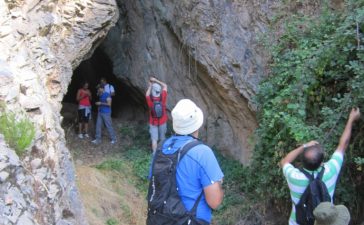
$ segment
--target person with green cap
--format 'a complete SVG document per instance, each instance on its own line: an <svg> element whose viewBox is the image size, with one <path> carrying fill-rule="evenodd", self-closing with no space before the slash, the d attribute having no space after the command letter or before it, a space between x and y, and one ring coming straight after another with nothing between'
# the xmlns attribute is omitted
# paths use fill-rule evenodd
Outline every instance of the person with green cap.
<svg viewBox="0 0 364 225"><path fill-rule="evenodd" d="M348 225L350 221L350 214L348 209L343 205L336 205L336 206L329 202L323 202L318 205L315 209L313 213L315 217L315 225Z"/></svg>

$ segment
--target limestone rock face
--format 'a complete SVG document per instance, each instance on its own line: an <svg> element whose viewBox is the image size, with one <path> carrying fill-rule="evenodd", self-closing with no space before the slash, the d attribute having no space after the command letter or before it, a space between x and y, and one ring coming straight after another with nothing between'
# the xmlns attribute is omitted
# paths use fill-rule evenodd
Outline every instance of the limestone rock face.
<svg viewBox="0 0 364 225"><path fill-rule="evenodd" d="M0 0L0 100L7 110L15 113L20 117L26 117L35 124L36 132L35 138L29 150L19 159L13 151L6 144L4 139L0 138L0 224L20 224L24 225L43 224L76 224L80 225L87 224L78 192L75 186L75 173L69 152L65 144L64 133L60 125L62 119L60 115L61 102L70 82L73 70L80 62L91 54L94 49L103 39L110 28L116 23L119 14L114 0L83 0L79 1L57 0L42 1L38 0L16 1Z"/></svg>
<svg viewBox="0 0 364 225"><path fill-rule="evenodd" d="M120 18L117 24L111 31L101 46L113 62L113 71L119 78L132 83L143 91L146 89L148 77L154 75L168 84L169 95L168 108L172 109L178 100L185 98L189 98L196 102L203 110L205 115L205 123L200 133L210 146L215 146L224 153L230 155L244 163L248 163L254 143L252 136L257 125L253 100L258 84L265 74L268 59L259 43L259 36L266 30L268 9L272 1L238 1L216 0L126 1L118 0Z"/></svg>

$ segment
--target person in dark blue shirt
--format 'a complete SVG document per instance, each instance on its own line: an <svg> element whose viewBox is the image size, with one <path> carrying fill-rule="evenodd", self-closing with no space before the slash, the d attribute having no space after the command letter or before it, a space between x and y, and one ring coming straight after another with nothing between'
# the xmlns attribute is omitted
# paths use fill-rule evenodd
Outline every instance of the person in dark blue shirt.
<svg viewBox="0 0 364 225"><path fill-rule="evenodd" d="M223 188L222 190L223 173L211 148L204 144L200 144L189 150L179 163L176 174L178 188L178 192L187 210L191 210L195 202L203 191L202 197L197 207L196 217L210 224L212 216L212 209L216 209L221 203L223 199ZM182 99L177 104L172 111L173 130L177 133L163 143L162 150L164 154L172 154L192 139L197 139L199 135L199 129L203 123L203 113L199 107L189 99Z"/></svg>
<svg viewBox="0 0 364 225"><path fill-rule="evenodd" d="M96 124L96 132L95 139L91 142L95 144L100 144L101 142L102 127L104 123L111 139L110 143L112 144L116 143L116 136L114 130L112 126L111 113L111 108L112 100L110 94L106 92L103 85L99 85L98 87L98 91L99 101L95 103L98 107L98 112Z"/></svg>

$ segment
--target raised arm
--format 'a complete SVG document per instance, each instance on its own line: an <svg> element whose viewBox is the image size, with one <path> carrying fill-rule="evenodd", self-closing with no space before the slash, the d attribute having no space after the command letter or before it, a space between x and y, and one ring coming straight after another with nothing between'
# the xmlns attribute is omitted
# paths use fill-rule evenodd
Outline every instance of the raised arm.
<svg viewBox="0 0 364 225"><path fill-rule="evenodd" d="M359 108L353 108L350 113L344 130L342 134L336 151L340 152L344 154L346 149L348 146L350 141L353 123L359 119L360 117L360 112Z"/></svg>
<svg viewBox="0 0 364 225"><path fill-rule="evenodd" d="M153 82L160 84L162 86L162 90L167 91L167 84L159 80L154 77L152 77L151 76L150 81Z"/></svg>
<svg viewBox="0 0 364 225"><path fill-rule="evenodd" d="M303 145L302 145L295 149L289 152L280 162L280 166L282 167L286 164L288 163L292 163L304 150L304 149L315 145L319 143L316 141L311 141L307 143Z"/></svg>
<svg viewBox="0 0 364 225"><path fill-rule="evenodd" d="M151 92L152 83L153 82L149 81L147 90L145 95L148 96L150 96Z"/></svg>

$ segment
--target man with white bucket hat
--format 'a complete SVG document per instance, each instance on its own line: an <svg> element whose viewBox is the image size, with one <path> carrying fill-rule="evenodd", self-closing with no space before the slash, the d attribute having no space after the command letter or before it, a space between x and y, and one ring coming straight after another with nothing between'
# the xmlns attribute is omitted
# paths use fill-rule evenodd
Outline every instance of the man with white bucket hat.
<svg viewBox="0 0 364 225"><path fill-rule="evenodd" d="M211 148L201 142L198 138L200 129L204 119L202 110L193 102L188 99L182 99L176 105L171 112L173 123L173 129L176 134L164 141L161 147L157 151L155 155L152 167L150 179L152 184L151 196L150 201L153 201L153 195L158 190L154 188L159 181L153 181L158 178L153 169L158 170L158 166L154 166L155 162L166 156L178 153L181 157L178 156L178 162L176 168L176 179L178 195L183 203L186 210L194 217L193 221L200 221L196 223L192 222L192 224L210 224L212 216L212 209L216 209L221 203L223 199L223 191L222 187L223 173ZM181 224L176 220L174 223L172 218L171 220L162 224ZM150 217L158 213L153 213L154 209L150 209ZM190 220L189 222L185 224L190 224ZM162 215L161 217L167 217ZM157 218L155 221L159 221Z"/></svg>

